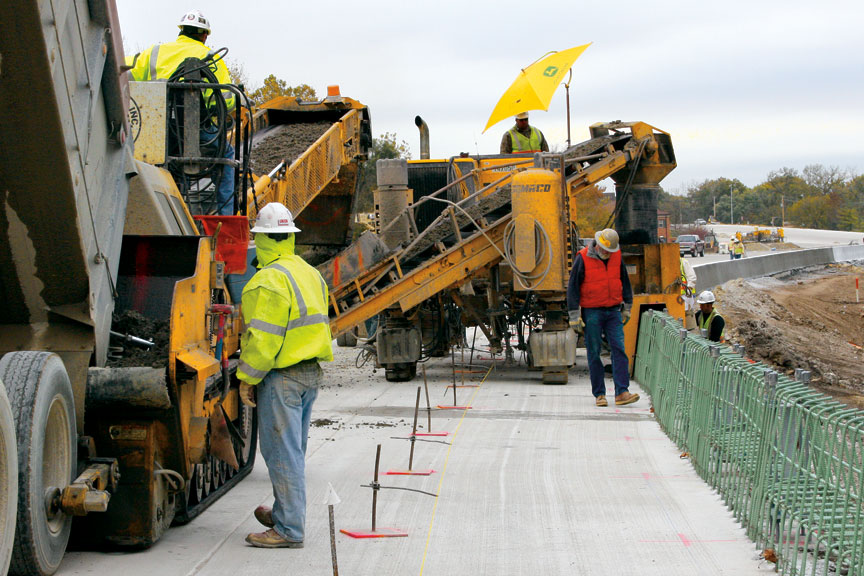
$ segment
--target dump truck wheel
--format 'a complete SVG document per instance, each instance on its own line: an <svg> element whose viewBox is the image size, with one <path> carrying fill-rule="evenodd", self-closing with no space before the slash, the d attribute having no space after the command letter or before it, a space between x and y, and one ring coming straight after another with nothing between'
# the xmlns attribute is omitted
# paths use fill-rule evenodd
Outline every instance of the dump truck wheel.
<svg viewBox="0 0 864 576"><path fill-rule="evenodd" d="M72 480L77 466L77 441L73 394L70 382L60 356L46 352L10 352L0 360L0 378L5 384L16 425L17 451L19 465L17 523L10 574L51 575L58 569L64 555L70 534L72 518L50 504Z"/></svg>
<svg viewBox="0 0 864 576"><path fill-rule="evenodd" d="M15 439L15 425L5 388L0 381L0 575L5 575L8 570L12 553L14 540L17 509L18 474L17 469L17 445Z"/></svg>

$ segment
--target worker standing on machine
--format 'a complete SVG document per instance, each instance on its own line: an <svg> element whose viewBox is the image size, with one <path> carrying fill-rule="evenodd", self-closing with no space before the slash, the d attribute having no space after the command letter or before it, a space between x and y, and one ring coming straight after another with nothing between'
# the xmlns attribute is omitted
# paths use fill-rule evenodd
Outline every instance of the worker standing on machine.
<svg viewBox="0 0 864 576"><path fill-rule="evenodd" d="M699 304L700 310L696 312L695 317L697 325L701 330L708 330L708 339L714 342L725 342L725 320L714 308L714 304L716 300L714 293L710 291L704 291L697 297L697 304Z"/></svg>
<svg viewBox="0 0 864 576"><path fill-rule="evenodd" d="M503 134L500 149L501 154L539 152L548 152L549 148L545 138L541 131L529 124L527 111L519 114L515 118L515 126Z"/></svg>
<svg viewBox="0 0 864 576"><path fill-rule="evenodd" d="M205 43L211 31L209 21L200 10L191 10L182 16L179 26L180 32L176 40L168 43L156 44L141 52L126 58L132 78L137 81L170 80L187 58L195 58L209 62L209 68L218 84L231 84L230 74L224 61L224 53L211 50ZM234 164L222 164L216 192L218 214L231 215L234 211ZM214 125L209 116L200 126L200 141L202 145L212 144L219 135L219 127ZM235 109L235 97L231 91L225 90L220 93L225 100L228 114ZM223 158L234 161L234 147L227 140ZM202 94L210 107L212 98L212 91L207 90Z"/></svg>
<svg viewBox="0 0 864 576"><path fill-rule="evenodd" d="M333 360L328 313L328 289L320 273L294 253L296 228L291 212L281 203L269 203L260 212L253 231L259 270L242 291L242 309L246 330L243 335L237 376L242 381L239 389L241 401L248 406L258 406L260 448L269 471L275 499L274 507L258 507L254 513L257 520L270 530L249 534L245 540L254 546L265 548L303 548L306 508L305 457L311 412L323 374L319 362Z"/></svg>
<svg viewBox="0 0 864 576"><path fill-rule="evenodd" d="M570 326L578 333L584 332L588 358L589 373L596 406L608 406L603 364L600 358L601 338L605 334L611 349L612 367L616 405L631 404L639 400L640 396L629 392L629 370L624 341L623 327L630 319L633 296L628 274L621 256L618 233L612 229L605 229L596 233L593 242L579 251L575 258L568 285L567 298Z"/></svg>

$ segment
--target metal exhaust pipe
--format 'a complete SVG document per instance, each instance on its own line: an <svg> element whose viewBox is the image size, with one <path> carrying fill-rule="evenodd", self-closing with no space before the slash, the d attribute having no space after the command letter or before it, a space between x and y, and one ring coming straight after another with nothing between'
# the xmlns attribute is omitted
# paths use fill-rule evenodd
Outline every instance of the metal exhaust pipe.
<svg viewBox="0 0 864 576"><path fill-rule="evenodd" d="M418 115L415 118L415 125L419 128L420 134L420 159L430 159L430 149L429 128L425 121Z"/></svg>

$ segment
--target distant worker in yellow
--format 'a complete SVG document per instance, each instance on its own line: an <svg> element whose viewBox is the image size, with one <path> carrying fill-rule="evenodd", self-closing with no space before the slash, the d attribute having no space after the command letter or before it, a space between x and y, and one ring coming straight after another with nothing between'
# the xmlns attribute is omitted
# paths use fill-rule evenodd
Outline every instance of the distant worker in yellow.
<svg viewBox="0 0 864 576"><path fill-rule="evenodd" d="M534 127L529 125L528 115L527 111L519 114L515 118L515 126L503 134L501 142L500 149L501 154L541 152L548 152L549 148L545 138L541 131Z"/></svg>
<svg viewBox="0 0 864 576"><path fill-rule="evenodd" d="M200 10L191 10L182 16L178 26L180 33L175 41L154 45L126 59L130 74L135 81L167 81L172 79L179 68L187 58L196 58L206 63L206 70L202 71L202 81L208 81L220 84L231 84L231 79L224 58L227 49L215 51L206 46L207 39L211 32L209 21ZM229 215L234 213L234 175L235 169L233 164L223 164L216 186L216 210L218 214ZM213 147L218 140L218 127L214 124L212 114L202 121L200 129L200 142L203 147L208 146ZM230 90L222 90L221 95L225 101L227 112L233 111L235 107L235 96ZM222 158L234 161L234 149L229 140L224 147ZM213 91L208 90L203 92L208 110L213 108L215 100Z"/></svg>
<svg viewBox="0 0 864 576"><path fill-rule="evenodd" d="M306 508L305 458L311 413L323 376L319 362L333 360L328 313L328 289L320 273L294 253L296 228L291 212L281 203L268 203L259 213L253 232L259 270L244 288L242 295L242 314L247 328L243 335L237 376L241 381L239 392L242 403L258 408L260 449L268 468L275 500L272 508L261 506L254 511L255 518L270 530L248 534L246 541L258 548L302 548L304 544Z"/></svg>

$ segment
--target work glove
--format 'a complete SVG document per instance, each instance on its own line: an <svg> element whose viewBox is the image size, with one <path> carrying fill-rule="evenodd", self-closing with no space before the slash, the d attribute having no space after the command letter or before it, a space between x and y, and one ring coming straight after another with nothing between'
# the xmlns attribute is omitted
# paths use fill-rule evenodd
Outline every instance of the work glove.
<svg viewBox="0 0 864 576"><path fill-rule="evenodd" d="M571 328L578 334L583 334L585 325L583 320L581 316L581 308L576 309L568 311L569 319L569 324Z"/></svg>
<svg viewBox="0 0 864 576"><path fill-rule="evenodd" d="M631 315L631 305L623 303L621 308L622 320L622 324L627 324L630 319Z"/></svg>
<svg viewBox="0 0 864 576"><path fill-rule="evenodd" d="M241 382L238 393L241 401L244 405L251 407L256 407L255 396L255 386L249 384L245 382Z"/></svg>

